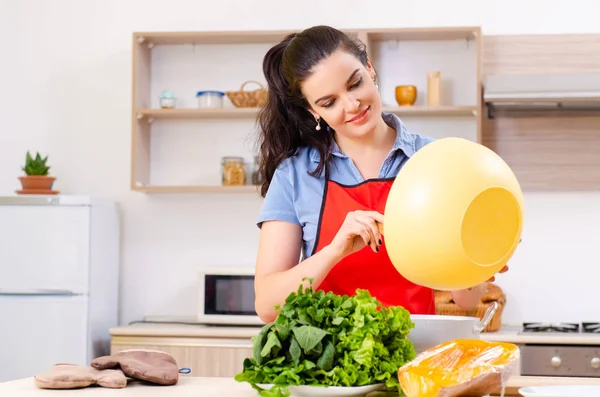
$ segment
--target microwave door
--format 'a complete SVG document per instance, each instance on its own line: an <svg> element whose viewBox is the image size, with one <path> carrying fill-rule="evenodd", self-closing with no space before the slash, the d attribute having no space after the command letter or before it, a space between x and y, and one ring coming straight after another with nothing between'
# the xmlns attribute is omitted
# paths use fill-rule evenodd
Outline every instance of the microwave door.
<svg viewBox="0 0 600 397"><path fill-rule="evenodd" d="M200 322L206 322L224 324L234 324L239 325L250 324L254 325L262 323L255 310L254 304L255 300L254 287L254 275L249 275L206 274L204 278L204 283L203 304L201 307Z"/></svg>
<svg viewBox="0 0 600 397"><path fill-rule="evenodd" d="M219 276L211 276L207 285L208 295L208 300L205 307L207 314L236 315L256 315L254 305L255 297L254 292L253 277L236 275L223 275Z"/></svg>

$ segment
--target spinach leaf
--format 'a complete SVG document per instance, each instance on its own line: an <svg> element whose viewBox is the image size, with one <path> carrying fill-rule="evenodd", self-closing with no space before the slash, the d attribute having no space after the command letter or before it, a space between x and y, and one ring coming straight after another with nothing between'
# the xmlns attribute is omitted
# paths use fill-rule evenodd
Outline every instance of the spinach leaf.
<svg viewBox="0 0 600 397"><path fill-rule="evenodd" d="M305 351L309 351L315 348L317 345L323 338L327 333L323 330L313 326L305 325L303 326L297 327L292 330L297 341L301 348Z"/></svg>

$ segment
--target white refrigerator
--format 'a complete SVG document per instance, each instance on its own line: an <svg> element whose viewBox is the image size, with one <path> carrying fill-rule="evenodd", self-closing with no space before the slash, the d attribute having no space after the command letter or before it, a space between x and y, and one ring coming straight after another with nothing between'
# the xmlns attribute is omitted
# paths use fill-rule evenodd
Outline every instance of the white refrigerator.
<svg viewBox="0 0 600 397"><path fill-rule="evenodd" d="M33 376L37 373L47 371L53 364L64 363L88 365L93 358L109 353L110 341L109 328L118 326L119 270L120 243L119 208L115 202L84 196L0 196L0 382Z"/></svg>

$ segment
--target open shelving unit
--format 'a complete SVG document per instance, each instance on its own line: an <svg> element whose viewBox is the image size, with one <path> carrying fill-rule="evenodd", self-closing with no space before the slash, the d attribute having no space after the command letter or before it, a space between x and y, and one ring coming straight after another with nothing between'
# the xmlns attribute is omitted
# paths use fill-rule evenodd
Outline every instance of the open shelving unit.
<svg viewBox="0 0 600 397"><path fill-rule="evenodd" d="M138 109L135 116L139 119L146 117L150 122L156 119L215 119L256 118L260 108L209 109L197 109L190 108L186 109ZM393 107L390 106L382 108L384 112L393 113L399 116L413 116L417 115L430 116L467 116L476 115L478 109L474 106L446 106L428 107L424 106L402 107Z"/></svg>
<svg viewBox="0 0 600 397"><path fill-rule="evenodd" d="M245 81L254 80L266 86L262 72L262 58L270 47L283 39L290 31L224 31L220 32L137 32L133 34L132 141L131 190L147 193L191 192L257 193L258 186L221 186L221 158L225 156L241 156L247 160L247 173L251 175L253 154L253 135L256 131L259 108L235 108L225 96L222 109L201 109L196 106L195 92L206 90L237 91ZM361 40L365 45L377 73L384 111L398 115L410 131L439 138L446 136L459 136L481 142L481 32L479 27L452 27L448 28L402 28L346 30L348 34ZM426 106L427 74L431 71L440 71L442 78L442 98L440 106ZM400 107L395 103L394 86L407 84L417 86L417 99L414 106ZM159 96L163 90L173 90L177 97L176 109L160 109Z"/></svg>

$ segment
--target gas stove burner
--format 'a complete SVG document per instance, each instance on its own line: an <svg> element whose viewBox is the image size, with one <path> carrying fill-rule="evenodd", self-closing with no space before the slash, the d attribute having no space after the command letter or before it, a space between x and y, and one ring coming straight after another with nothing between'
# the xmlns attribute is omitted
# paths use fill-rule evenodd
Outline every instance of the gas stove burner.
<svg viewBox="0 0 600 397"><path fill-rule="evenodd" d="M579 324L575 323L559 323L555 324L547 323L523 323L523 332L562 332L566 333L579 332Z"/></svg>
<svg viewBox="0 0 600 397"><path fill-rule="evenodd" d="M600 322L583 322L582 325L583 332L588 333L600 333Z"/></svg>

